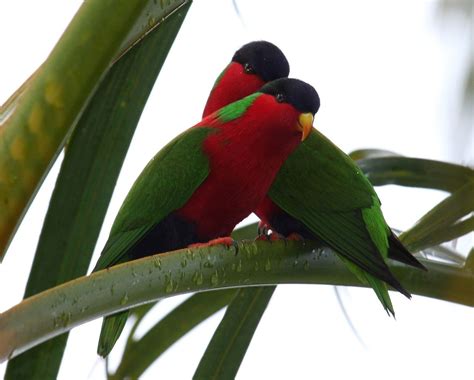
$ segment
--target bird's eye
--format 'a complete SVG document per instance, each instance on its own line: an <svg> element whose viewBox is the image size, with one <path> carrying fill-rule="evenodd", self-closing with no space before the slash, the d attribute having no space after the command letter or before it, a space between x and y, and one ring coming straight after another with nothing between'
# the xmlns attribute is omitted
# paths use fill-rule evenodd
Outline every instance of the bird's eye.
<svg viewBox="0 0 474 380"><path fill-rule="evenodd" d="M278 93L277 95L276 93L276 98L277 102L281 103L285 101L285 97L282 93Z"/></svg>
<svg viewBox="0 0 474 380"><path fill-rule="evenodd" d="M255 72L254 68L249 63L245 63L244 67L244 71L248 74L254 74Z"/></svg>

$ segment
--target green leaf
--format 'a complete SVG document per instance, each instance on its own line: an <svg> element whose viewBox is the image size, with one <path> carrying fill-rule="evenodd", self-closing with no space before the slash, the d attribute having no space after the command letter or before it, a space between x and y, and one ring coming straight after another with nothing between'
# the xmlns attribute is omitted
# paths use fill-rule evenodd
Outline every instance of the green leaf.
<svg viewBox="0 0 474 380"><path fill-rule="evenodd" d="M135 129L149 94L188 9L187 5L162 22L159 27L149 34L116 62L105 76L83 114L69 142L45 220L25 293L27 297L82 275L86 274L98 235L119 173ZM6 374L7 379L29 378L56 379L67 339L67 333L36 348L9 362Z"/></svg>
<svg viewBox="0 0 474 380"><path fill-rule="evenodd" d="M474 170L467 167L443 162L423 159L400 157L393 157L371 158L358 161L357 163L367 176L371 183L375 186L379 186L391 184L404 186L436 189L454 192L469 181L474 180Z"/></svg>
<svg viewBox="0 0 474 380"><path fill-rule="evenodd" d="M364 159L373 158L389 157L396 156L400 156L400 155L394 152L385 150L375 149L359 149L361 150L356 150L350 153L349 156L350 156L352 160L356 161Z"/></svg>
<svg viewBox="0 0 474 380"><path fill-rule="evenodd" d="M238 242L230 247L220 245L175 251L152 256L118 265L71 281L31 297L10 309L0 314L0 361L16 356L32 347L93 319L108 315L151 301L179 294L236 287L261 286L285 283L297 283L363 286L330 249L309 241L296 242L292 241L269 242L265 241ZM474 273L455 266L422 260L429 272L420 271L396 262L390 262L390 269L412 294L417 294L472 306L474 302L471 290L474 286ZM181 266L184 259L187 263L186 267Z"/></svg>
<svg viewBox="0 0 474 380"><path fill-rule="evenodd" d="M42 181L104 75L117 57L148 30L156 25L156 11L162 11L163 7L154 0L143 1L135 0L122 1L110 0L89 0L84 2L45 62L6 103L0 110L0 201L2 205L0 212L0 259L2 258L20 222ZM165 8L168 13L186 0L167 1Z"/></svg>
<svg viewBox="0 0 474 380"><path fill-rule="evenodd" d="M414 251L418 251L441 244L445 242L448 242L474 231L474 216L471 217L451 225L434 230L427 234L422 238L418 238L417 240L410 244L410 249Z"/></svg>
<svg viewBox="0 0 474 380"><path fill-rule="evenodd" d="M471 213L474 209L474 181L470 181L463 186L457 191L442 201L435 207L426 214L410 229L400 235L400 238L407 247L412 250L419 249L418 245L423 246L423 241L428 240L435 240L439 238L440 234L444 234L446 229L451 229L447 233L448 237L452 232L452 225L465 216ZM461 224L461 231L466 227L466 224ZM459 227L455 231L459 231Z"/></svg>
<svg viewBox="0 0 474 380"><path fill-rule="evenodd" d="M133 337L137 329L141 322L145 317L156 305L159 301L156 302L148 303L135 308L130 311L130 317L134 319L132 327L126 342L125 351L126 351L128 347L134 343ZM107 361L109 357L107 355L106 359Z"/></svg>
<svg viewBox="0 0 474 380"><path fill-rule="evenodd" d="M153 327L140 339L136 341L132 341L126 346L125 351L120 364L115 373L108 378L111 379L138 379L149 366L164 352L173 344L200 323L211 316L224 307L235 297L236 289L199 293L193 295L173 310Z"/></svg>
<svg viewBox="0 0 474 380"><path fill-rule="evenodd" d="M222 320L214 334L201 360L195 373L192 379L231 379L235 377L257 327L277 286L268 286L270 287L247 288L243 288L238 291L228 308Z"/></svg>

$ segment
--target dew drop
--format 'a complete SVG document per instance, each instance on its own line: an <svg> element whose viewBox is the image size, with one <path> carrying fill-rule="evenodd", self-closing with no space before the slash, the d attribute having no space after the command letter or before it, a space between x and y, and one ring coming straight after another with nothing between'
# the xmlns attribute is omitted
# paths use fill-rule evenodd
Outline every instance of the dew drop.
<svg viewBox="0 0 474 380"><path fill-rule="evenodd" d="M165 292L168 293L172 292L173 290L174 283L173 282L172 278L168 278L170 279L166 282Z"/></svg>
<svg viewBox="0 0 474 380"><path fill-rule="evenodd" d="M217 270L211 275L211 284L214 286L218 284L219 280L219 276Z"/></svg>
<svg viewBox="0 0 474 380"><path fill-rule="evenodd" d="M267 260L264 267L265 271L267 271L267 272L271 270L272 269L272 265L270 259L267 258Z"/></svg>
<svg viewBox="0 0 474 380"><path fill-rule="evenodd" d="M202 272L198 271L197 270L193 276L193 282L197 285L201 285L203 282L203 277Z"/></svg>
<svg viewBox="0 0 474 380"><path fill-rule="evenodd" d="M161 260L158 256L154 261L154 266L159 269L161 270L162 266L161 264Z"/></svg>

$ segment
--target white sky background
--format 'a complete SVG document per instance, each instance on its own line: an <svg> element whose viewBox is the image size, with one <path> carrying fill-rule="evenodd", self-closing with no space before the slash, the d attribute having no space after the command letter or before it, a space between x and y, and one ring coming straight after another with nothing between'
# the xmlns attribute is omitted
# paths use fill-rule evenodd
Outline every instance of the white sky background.
<svg viewBox="0 0 474 380"><path fill-rule="evenodd" d="M97 247L93 263L106 240L110 226L122 201L135 178L151 157L174 136L197 122L213 82L238 47L251 40L266 39L278 45L290 61L291 75L313 84L321 96L321 107L314 124L346 152L365 147L388 149L405 155L473 164L472 109L468 113L468 134L460 136L456 128L459 122L462 82L468 54L473 54L473 24L455 15L443 21L438 11L438 1L264 1L238 0L243 23L238 19L230 0L222 1L196 1L192 6L146 106L129 151ZM397 321L387 317L372 291L349 288L341 288L345 305L366 347L357 341L343 317L331 286L279 286L260 324L238 375L240 379L272 378L281 379L399 378L466 379L472 374L473 309L416 296L410 302L395 292L391 294L397 314ZM81 1L24 1L0 2L0 105L8 98L47 56L78 7ZM33 204L0 268L0 311L6 310L21 300L39 233L57 171L56 164ZM219 313L172 347L146 374L143 378L190 379L220 317ZM73 330L60 373L60 379L104 379L103 364L95 354L100 321L96 321ZM377 189L383 203L386 217L392 227L406 229L446 195L438 192L385 187ZM156 309L156 315L164 315L177 299L162 302ZM464 250L472 245L472 235L461 244ZM0 364L1 374L6 364Z"/></svg>

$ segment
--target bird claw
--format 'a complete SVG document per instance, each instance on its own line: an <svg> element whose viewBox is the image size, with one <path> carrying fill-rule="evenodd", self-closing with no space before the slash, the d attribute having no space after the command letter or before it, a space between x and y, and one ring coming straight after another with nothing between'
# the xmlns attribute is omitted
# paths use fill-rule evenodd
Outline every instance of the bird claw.
<svg viewBox="0 0 474 380"><path fill-rule="evenodd" d="M292 233L286 237L279 233L272 230L270 226L262 221L258 222L258 230L257 228L258 236L255 240L276 241L282 240L287 241L301 241L305 239L299 234L297 233Z"/></svg>
<svg viewBox="0 0 474 380"><path fill-rule="evenodd" d="M255 239L257 240L274 241L285 240L284 236L272 230L270 226L262 221L261 220L258 224L258 237Z"/></svg>

